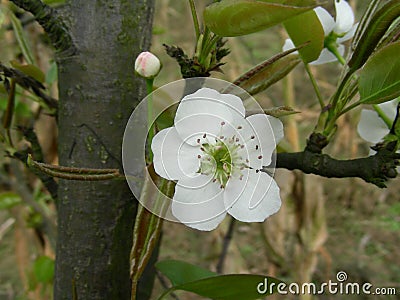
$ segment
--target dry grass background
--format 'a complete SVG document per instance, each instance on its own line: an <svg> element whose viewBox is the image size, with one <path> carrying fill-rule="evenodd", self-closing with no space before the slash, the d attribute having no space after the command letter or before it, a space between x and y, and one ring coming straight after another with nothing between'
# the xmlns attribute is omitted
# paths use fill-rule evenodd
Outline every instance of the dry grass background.
<svg viewBox="0 0 400 300"><path fill-rule="evenodd" d="M375 286L393 286L399 288L400 276L400 231L399 178L391 181L387 189L382 190L356 179L326 179L315 176L278 170L276 174L283 201L283 208L263 224L253 224L237 223L225 262L224 273L254 273L275 276L290 282L322 282L335 279L337 271L347 271L351 282L370 282ZM19 298L29 285L29 272L33 259L43 251L34 236L33 230L25 227L27 210L20 206L9 212L0 211L0 299L48 299L36 291ZM280 82L256 97L266 107L283 105L285 100L285 88L291 87L295 109L302 113L284 119L286 134L285 146L295 150L303 148L306 138L311 132L318 116L318 105L304 68L299 65L284 84ZM166 54L161 44L178 45L191 54L194 47L194 33L187 1L157 0L152 50L162 59L164 67L156 82L159 86L180 78L178 65ZM229 225L228 217L217 230L209 233L195 231L179 224L165 222L160 259L175 259L182 260L215 270L221 251L222 243ZM285 35L280 26L244 37L229 39L228 44L232 52L227 58L222 74L217 73L212 76L231 81L252 66L279 52ZM337 158L350 158L367 155L369 147L359 137L355 129L360 112L355 112L341 119L336 139L326 150ZM335 63L313 69L326 98L333 92L340 69ZM49 162L56 162L54 143L56 136L53 125L46 120L36 126ZM15 41L8 31L5 35L1 60L8 61L12 53ZM51 54L43 54L43 49L37 40L34 44L40 67L48 69L47 59ZM368 1L352 1L359 17ZM179 300L202 299L193 295L179 293ZM36 37L40 29L36 26L29 26L30 35ZM154 300L163 288L157 280L154 292ZM300 297L274 296L269 299L300 299ZM199 1L197 5L199 12L209 1ZM367 299L399 299L394 297L372 297ZM346 299L366 299L361 296L346 296ZM331 299L328 295L316 297L312 299ZM333 299L344 299L340 295ZM9 220L15 220L10 226Z"/></svg>

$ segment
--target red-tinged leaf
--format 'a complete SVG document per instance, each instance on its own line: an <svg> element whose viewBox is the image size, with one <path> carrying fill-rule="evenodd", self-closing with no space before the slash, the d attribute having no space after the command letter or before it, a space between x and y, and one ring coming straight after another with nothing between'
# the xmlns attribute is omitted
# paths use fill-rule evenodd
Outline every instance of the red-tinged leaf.
<svg viewBox="0 0 400 300"><path fill-rule="evenodd" d="M262 63L250 70L244 74L233 83L241 87L245 90L251 95L257 94L265 90L275 83L282 79L296 67L301 61L296 54L287 55L281 56L283 55L279 54ZM278 55L280 57L277 59Z"/></svg>

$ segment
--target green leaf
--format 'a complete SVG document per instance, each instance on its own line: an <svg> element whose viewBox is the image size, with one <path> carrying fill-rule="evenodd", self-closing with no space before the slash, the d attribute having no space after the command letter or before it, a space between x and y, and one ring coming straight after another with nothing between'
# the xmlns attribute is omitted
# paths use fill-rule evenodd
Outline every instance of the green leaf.
<svg viewBox="0 0 400 300"><path fill-rule="evenodd" d="M202 279L209 277L217 276L217 274L208 270L186 262L174 260L167 260L156 263L155 267L164 275L169 279L174 286L180 285L185 283Z"/></svg>
<svg viewBox="0 0 400 300"><path fill-rule="evenodd" d="M15 109L15 113L17 117L21 117L26 118L32 117L32 113L33 114L28 104L24 103L25 102L18 101L16 104Z"/></svg>
<svg viewBox="0 0 400 300"><path fill-rule="evenodd" d="M194 293L203 297L210 298L216 300L253 300L270 295L270 291L275 293L277 285L283 281L277 279L260 275L244 274L233 274L229 275L222 275L206 278L172 287L161 295L158 299L159 300L163 299L172 292L177 290L181 290ZM264 287L267 281L267 285L265 293L261 294L257 291L260 285Z"/></svg>
<svg viewBox="0 0 400 300"><path fill-rule="evenodd" d="M57 66L56 62L53 61L51 64L49 69L47 73L46 72L45 82L50 85L57 81L58 77Z"/></svg>
<svg viewBox="0 0 400 300"><path fill-rule="evenodd" d="M318 58L324 46L324 31L322 26L315 12L312 10L292 18L288 20L284 23L285 28L296 47L308 42L309 44L299 50L300 55L305 63L310 63Z"/></svg>
<svg viewBox="0 0 400 300"><path fill-rule="evenodd" d="M10 209L11 208L21 203L21 198L18 194L11 192L2 192L4 193L0 193L0 210Z"/></svg>
<svg viewBox="0 0 400 300"><path fill-rule="evenodd" d="M290 1L278 0L265 1L245 0L224 0L211 4L204 10L204 22L213 32L221 36L239 36L257 32L276 25L290 18L312 9L317 5L316 0L307 0L303 1L295 0Z"/></svg>
<svg viewBox="0 0 400 300"><path fill-rule="evenodd" d="M25 59L28 63L29 64L34 64L34 56L28 41L26 38L25 33L21 24L20 20L16 17L14 13L10 12L10 18L14 33L18 43L21 51Z"/></svg>
<svg viewBox="0 0 400 300"><path fill-rule="evenodd" d="M296 50L291 50L278 54L264 62L261 63L245 73L233 83L241 87L245 90L251 95L257 94L265 90L269 87L283 78L295 68L301 61L297 55L292 52Z"/></svg>
<svg viewBox="0 0 400 300"><path fill-rule="evenodd" d="M361 68L371 54L375 49L379 42L382 38L391 25L400 15L400 1L396 0L397 1L390 1L377 11L375 13L360 37L350 60L348 64L350 68L350 73L351 73Z"/></svg>
<svg viewBox="0 0 400 300"><path fill-rule="evenodd" d="M43 83L45 80L45 76L41 69L40 69L34 65L31 64L25 65L20 64L18 61L14 60L10 61L10 63L14 68L31 77L37 80L38 82Z"/></svg>
<svg viewBox="0 0 400 300"><path fill-rule="evenodd" d="M43 3L50 5L58 5L65 4L65 0L44 0Z"/></svg>
<svg viewBox="0 0 400 300"><path fill-rule="evenodd" d="M399 55L400 49L400 42L397 42L383 48L371 56L360 73L359 86L360 95L361 97L360 102L366 104L379 104L394 99L400 95L400 59Z"/></svg>
<svg viewBox="0 0 400 300"><path fill-rule="evenodd" d="M33 267L33 271L34 275L38 282L44 283L48 283L52 282L54 275L54 266L55 268L54 260L46 256L41 256L35 260Z"/></svg>

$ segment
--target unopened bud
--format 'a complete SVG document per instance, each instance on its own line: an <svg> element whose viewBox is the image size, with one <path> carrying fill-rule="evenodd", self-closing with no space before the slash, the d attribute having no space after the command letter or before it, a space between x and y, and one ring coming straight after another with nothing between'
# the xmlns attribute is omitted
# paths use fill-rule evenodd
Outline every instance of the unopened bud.
<svg viewBox="0 0 400 300"><path fill-rule="evenodd" d="M161 66L160 60L153 54L151 53L146 51L139 54L135 62L135 70L138 75L145 78L150 79L154 78L160 72Z"/></svg>

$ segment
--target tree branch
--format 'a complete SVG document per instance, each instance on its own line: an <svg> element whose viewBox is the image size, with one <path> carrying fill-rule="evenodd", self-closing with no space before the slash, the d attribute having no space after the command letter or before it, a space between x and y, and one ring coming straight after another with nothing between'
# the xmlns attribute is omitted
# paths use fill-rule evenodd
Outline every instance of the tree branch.
<svg viewBox="0 0 400 300"><path fill-rule="evenodd" d="M48 35L52 43L56 50L67 56L73 55L75 53L76 49L71 37L64 23L55 10L49 6L45 4L40 0L11 0L15 5L33 14L37 21L43 28Z"/></svg>
<svg viewBox="0 0 400 300"><path fill-rule="evenodd" d="M396 168L399 164L400 154L395 152L395 143L391 143L381 148L377 149L378 151L375 155L364 158L353 159L349 160L338 160L333 158L328 155L312 151L308 148L302 152L292 153L277 153L276 168L284 168L289 170L293 170L297 169L302 171L307 174L314 174L329 178L335 178L358 177L381 188L386 187L386 181L391 178L395 178L397 174Z"/></svg>

